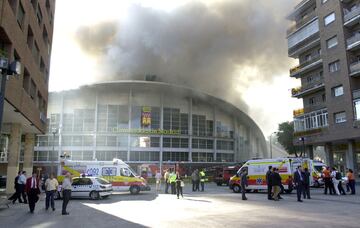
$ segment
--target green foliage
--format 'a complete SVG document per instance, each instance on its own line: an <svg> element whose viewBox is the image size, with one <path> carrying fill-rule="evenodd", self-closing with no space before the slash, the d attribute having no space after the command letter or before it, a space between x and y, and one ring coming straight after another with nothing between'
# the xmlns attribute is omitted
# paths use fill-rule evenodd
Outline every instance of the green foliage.
<svg viewBox="0 0 360 228"><path fill-rule="evenodd" d="M278 141L285 149L289 154L295 154L296 157L298 157L298 155L297 153L299 148L293 144L294 138L294 127L293 122L284 122L279 124L277 133Z"/></svg>

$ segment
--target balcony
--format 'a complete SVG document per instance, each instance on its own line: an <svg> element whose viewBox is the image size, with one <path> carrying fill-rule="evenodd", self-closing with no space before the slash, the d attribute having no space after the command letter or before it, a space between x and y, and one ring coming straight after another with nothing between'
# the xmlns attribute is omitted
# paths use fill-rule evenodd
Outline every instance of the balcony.
<svg viewBox="0 0 360 228"><path fill-rule="evenodd" d="M355 62L351 64L350 64L349 68L350 72L350 76L355 77L360 75L360 61L356 61L358 62Z"/></svg>
<svg viewBox="0 0 360 228"><path fill-rule="evenodd" d="M307 85L307 86L295 88L292 89L292 97L294 97L299 98L304 96L307 95L323 90L325 87L325 86L323 82L319 82L321 83Z"/></svg>
<svg viewBox="0 0 360 228"><path fill-rule="evenodd" d="M360 48L360 33L358 32L356 32L356 34L348 39L347 40L347 50L356 50Z"/></svg>
<svg viewBox="0 0 360 228"><path fill-rule="evenodd" d="M304 109L303 108L301 109L293 110L293 117L297 117L303 115L304 113Z"/></svg>
<svg viewBox="0 0 360 228"><path fill-rule="evenodd" d="M347 11L344 12L344 26L350 27L357 24L360 20L360 7L357 7L350 11L345 10Z"/></svg>
<svg viewBox="0 0 360 228"><path fill-rule="evenodd" d="M306 24L294 32L287 36L288 42L288 52L290 56L293 53L298 52L299 54L299 49L302 49L311 46L317 45L320 43L319 30L319 21L316 17L312 20L311 20Z"/></svg>
<svg viewBox="0 0 360 228"><path fill-rule="evenodd" d="M287 19L292 20L304 10L309 8L311 6L316 4L316 1L314 0L304 0L302 1L294 7L294 9L287 17Z"/></svg>
<svg viewBox="0 0 360 228"><path fill-rule="evenodd" d="M297 77L301 76L301 74L305 73L317 68L317 67L322 66L322 62L321 55L318 55L311 57L311 59L305 61L299 65L290 69L290 77Z"/></svg>
<svg viewBox="0 0 360 228"><path fill-rule="evenodd" d="M294 132L297 133L306 133L304 132L313 133L318 133L323 128L324 128L328 126L328 114L327 109L322 109L318 110L294 117Z"/></svg>
<svg viewBox="0 0 360 228"><path fill-rule="evenodd" d="M313 11L311 12L305 16L300 20L296 22L297 23L293 25L287 30L287 34L288 36L298 30L302 27L304 26L311 21L316 17L316 15L315 11Z"/></svg>

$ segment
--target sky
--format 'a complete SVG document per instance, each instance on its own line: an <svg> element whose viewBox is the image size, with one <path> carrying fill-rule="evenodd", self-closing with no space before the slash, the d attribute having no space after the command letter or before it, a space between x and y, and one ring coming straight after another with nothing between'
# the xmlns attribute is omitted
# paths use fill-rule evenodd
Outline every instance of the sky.
<svg viewBox="0 0 360 228"><path fill-rule="evenodd" d="M289 69L296 64L296 61L287 57L286 29L291 23L284 18L298 1L294 0L228 0L224 1L218 0L120 0L57 0L56 4L55 21L51 62L49 91L58 91L77 88L82 85L109 80L132 79L141 79L146 74L156 74L161 81L190 86L228 101L239 107L253 118L263 131L266 137L276 130L279 123L292 120L292 111L302 107L301 99L291 98L290 88L299 86L301 81L289 78Z"/></svg>

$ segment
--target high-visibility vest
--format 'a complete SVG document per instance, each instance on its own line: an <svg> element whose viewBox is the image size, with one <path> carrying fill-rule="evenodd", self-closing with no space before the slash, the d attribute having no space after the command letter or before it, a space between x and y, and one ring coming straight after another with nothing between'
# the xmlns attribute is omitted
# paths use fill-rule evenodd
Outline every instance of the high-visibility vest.
<svg viewBox="0 0 360 228"><path fill-rule="evenodd" d="M201 182L205 182L205 172L201 171L199 174L200 176L200 180Z"/></svg>
<svg viewBox="0 0 360 228"><path fill-rule="evenodd" d="M169 182L171 183L175 183L176 181L176 174L175 173L171 173L169 177Z"/></svg>

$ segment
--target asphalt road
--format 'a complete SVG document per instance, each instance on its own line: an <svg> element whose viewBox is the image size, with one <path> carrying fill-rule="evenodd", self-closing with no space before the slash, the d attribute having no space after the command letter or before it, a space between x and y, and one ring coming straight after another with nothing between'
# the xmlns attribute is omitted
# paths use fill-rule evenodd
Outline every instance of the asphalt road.
<svg viewBox="0 0 360 228"><path fill-rule="evenodd" d="M68 208L70 216L61 216L61 201L56 201L56 212L45 211L43 198L38 203L34 214L29 214L27 205L19 204L11 205L9 209L0 209L0 227L34 227L38 228L49 227L59 227L63 228L80 227L190 227L302 227L359 227L360 201L360 195L333 196L322 194L322 189L312 189L312 200L306 200L302 203L296 202L296 194L283 195L284 199L278 202L267 200L267 195L263 193L247 193L248 201L241 201L241 194L232 193L226 186L219 187L213 184L208 184L204 192L193 193L186 185L184 198L177 199L175 195L158 194L153 191L134 196L124 193L112 195L109 199L97 200L75 199L71 201ZM360 189L357 185L358 194Z"/></svg>

